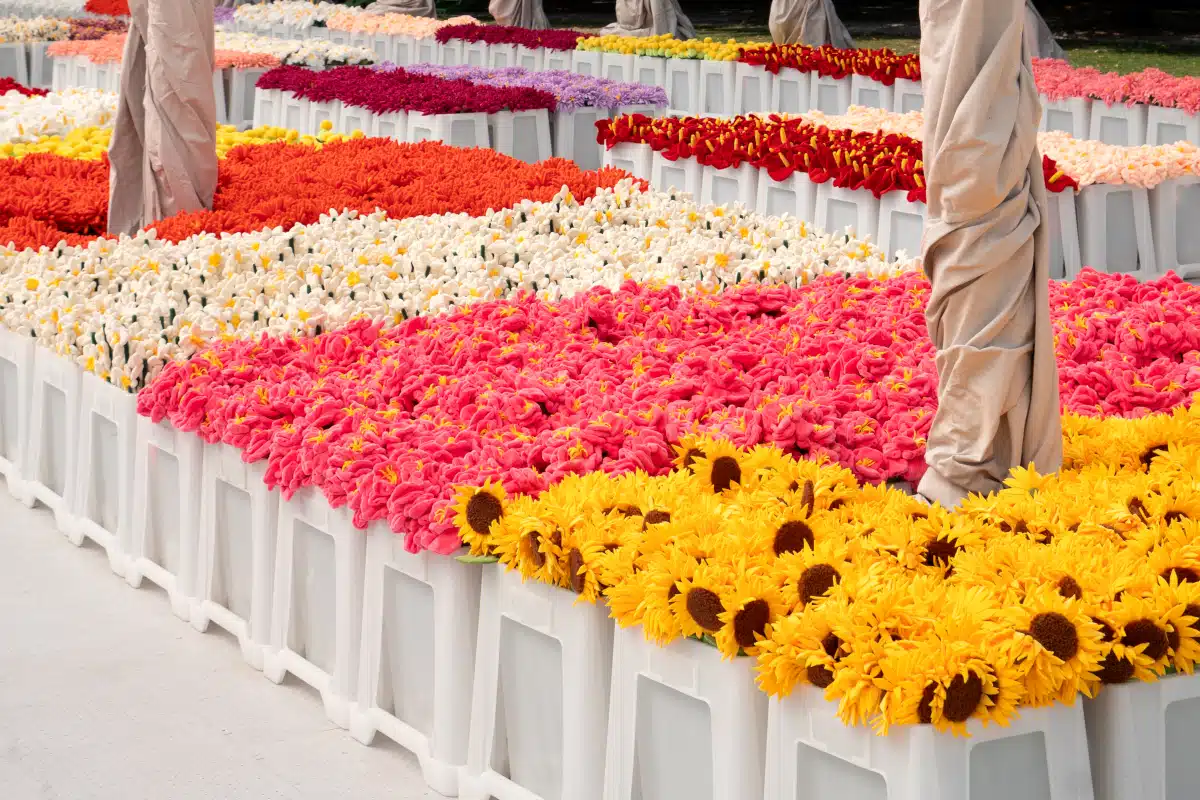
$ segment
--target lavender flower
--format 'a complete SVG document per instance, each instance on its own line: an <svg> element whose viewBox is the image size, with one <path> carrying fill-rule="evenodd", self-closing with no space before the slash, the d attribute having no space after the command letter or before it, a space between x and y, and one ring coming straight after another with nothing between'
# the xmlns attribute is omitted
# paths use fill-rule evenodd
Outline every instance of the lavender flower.
<svg viewBox="0 0 1200 800"><path fill-rule="evenodd" d="M478 85L528 88L548 92L556 98L558 111L571 111L582 107L609 109L637 105L667 106L667 97L662 87L612 81L598 77L582 75L568 71L530 71L521 67L491 68L472 66L446 66L423 64L406 67L408 72L456 80L465 80Z"/></svg>

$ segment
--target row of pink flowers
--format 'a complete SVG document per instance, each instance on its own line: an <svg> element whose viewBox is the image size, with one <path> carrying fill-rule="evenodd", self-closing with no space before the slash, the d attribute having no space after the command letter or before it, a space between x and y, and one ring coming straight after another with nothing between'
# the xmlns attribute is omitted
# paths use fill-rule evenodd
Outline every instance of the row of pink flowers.
<svg viewBox="0 0 1200 800"><path fill-rule="evenodd" d="M282 66L264 73L256 84L259 89L284 91L314 102L340 101L345 104L368 109L377 114L406 111L433 115L476 112L493 113L504 110L518 111L544 109L552 112L557 106L557 98L548 92L525 87L476 84L466 80L453 80L396 69L387 71L379 71L364 67L340 67L328 70L315 70L294 66Z"/></svg>
<svg viewBox="0 0 1200 800"><path fill-rule="evenodd" d="M1054 100L1074 98L1088 98L1101 101L1111 106L1119 103L1128 105L1143 104L1182 109L1191 114L1200 113L1200 76L1174 76L1154 68L1124 75L1114 72L1103 73L1092 67L1076 68L1061 60L1042 59L1034 61L1034 75L1039 92Z"/></svg>
<svg viewBox="0 0 1200 800"><path fill-rule="evenodd" d="M56 57L83 56L94 63L101 64L121 63L127 34L123 33L110 33L98 39L86 40L63 41L51 43L48 48L49 55ZM248 69L255 68L268 69L279 66L279 59L266 54L224 50L215 50L215 70L232 69Z"/></svg>
<svg viewBox="0 0 1200 800"><path fill-rule="evenodd" d="M677 286L657 289L630 283L615 293L600 289L554 305L530 297L476 305L447 315L415 318L390 329L363 322L313 338L221 341L187 362L170 364L138 397L138 413L243 450L245 461L267 460L267 482L289 495L303 486L317 486L335 507L349 505L359 526L385 518L410 548L452 553L459 545L450 512L454 486L498 478L509 491L536 492L572 473L643 471L658 475L670 468L674 444L691 431L713 433L743 446L769 442L796 456L829 456L868 481L922 477L924 442L936 405L936 372L923 314L929 286L917 273L890 279L824 277L802 288L747 285L715 295L682 296ZM1054 284L1051 293L1064 409L1090 414L1138 415L1182 405L1200 386L1200 328L1190 323L1200 306L1200 291L1171 276L1151 283L1088 271L1072 283Z"/></svg>

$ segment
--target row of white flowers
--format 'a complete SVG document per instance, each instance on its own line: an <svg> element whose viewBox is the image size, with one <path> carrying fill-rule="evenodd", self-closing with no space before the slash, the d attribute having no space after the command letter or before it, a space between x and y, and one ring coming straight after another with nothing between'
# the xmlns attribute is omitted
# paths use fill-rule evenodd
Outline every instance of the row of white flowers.
<svg viewBox="0 0 1200 800"><path fill-rule="evenodd" d="M269 55L279 59L282 63L317 68L344 65L369 65L376 61L375 51L362 47L344 45L321 39L290 40L252 34L217 31L215 39L216 49Z"/></svg>
<svg viewBox="0 0 1200 800"><path fill-rule="evenodd" d="M47 41L67 40L70 36L71 26L65 20L41 16L31 19L24 19L12 17L0 17L0 43Z"/></svg>
<svg viewBox="0 0 1200 800"><path fill-rule="evenodd" d="M118 98L115 93L91 89L68 89L51 92L44 96L25 96L14 90L0 96L0 144L32 142L43 136L63 136L75 129L96 126L111 126L116 112Z"/></svg>
<svg viewBox="0 0 1200 800"><path fill-rule="evenodd" d="M363 316L389 322L528 291L552 301L598 286L615 288L629 279L710 290L747 281L798 285L823 272L884 274L914 266L911 262L889 264L878 249L859 241L812 232L803 222L721 207L701 207L686 196L641 190L629 180L579 203L564 189L552 202L526 202L479 217L456 214L394 220L383 214L332 213L313 225L221 236L200 235L175 244L158 241L152 232L75 247L21 251L0 249L0 324L72 358L117 386L136 391L170 359L187 358L214 337L316 333Z"/></svg>
<svg viewBox="0 0 1200 800"><path fill-rule="evenodd" d="M235 19L239 22L255 25L278 25L283 24L300 27L310 27L316 22L322 22L343 8L338 5L327 2L306 2L302 0L282 0L278 2L247 4L238 6L235 12Z"/></svg>

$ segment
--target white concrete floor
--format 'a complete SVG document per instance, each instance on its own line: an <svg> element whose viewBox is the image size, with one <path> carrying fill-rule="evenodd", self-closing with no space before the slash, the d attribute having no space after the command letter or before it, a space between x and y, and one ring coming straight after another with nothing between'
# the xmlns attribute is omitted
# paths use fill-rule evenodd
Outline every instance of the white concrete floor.
<svg viewBox="0 0 1200 800"><path fill-rule="evenodd" d="M152 588L132 589L110 571L105 554L97 547L74 548L55 528L45 509L28 510L14 502L0 478L0 797L4 800L254 800L297 799L410 800L440 797L427 789L413 757L381 736L367 748L327 721L317 695L292 677L277 687L244 663L231 636L199 633L172 615L164 593Z"/></svg>

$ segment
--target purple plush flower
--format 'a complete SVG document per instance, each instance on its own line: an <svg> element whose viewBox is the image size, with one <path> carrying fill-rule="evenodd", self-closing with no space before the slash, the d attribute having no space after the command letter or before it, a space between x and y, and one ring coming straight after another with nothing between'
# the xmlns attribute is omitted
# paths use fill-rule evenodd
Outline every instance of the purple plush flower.
<svg viewBox="0 0 1200 800"><path fill-rule="evenodd" d="M666 107L667 97L662 87L618 82L567 71L530 71L521 67L491 68L471 66L446 66L423 64L405 68L409 72L456 80L465 80L475 84L499 87L522 87L546 92L557 98L556 110L567 111L585 107L609 109L640 105Z"/></svg>

